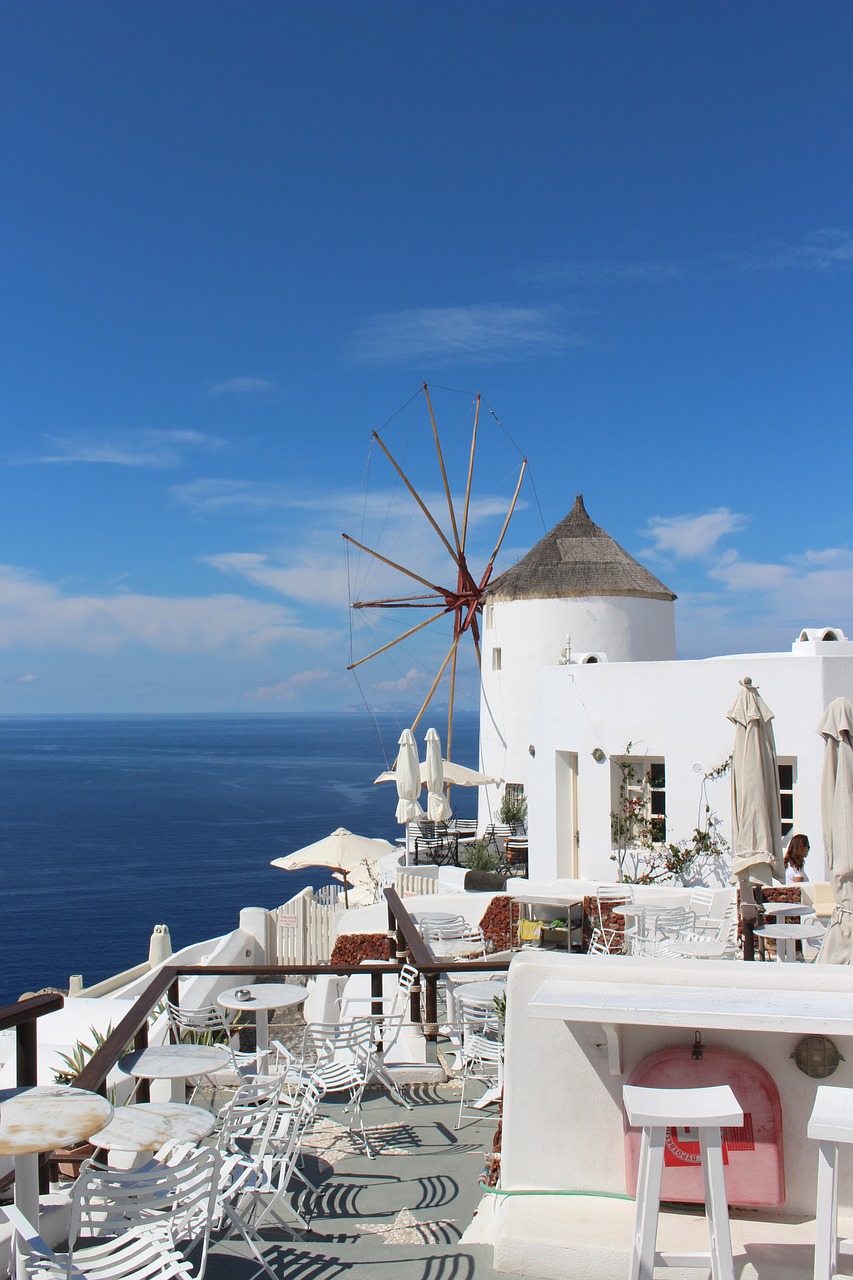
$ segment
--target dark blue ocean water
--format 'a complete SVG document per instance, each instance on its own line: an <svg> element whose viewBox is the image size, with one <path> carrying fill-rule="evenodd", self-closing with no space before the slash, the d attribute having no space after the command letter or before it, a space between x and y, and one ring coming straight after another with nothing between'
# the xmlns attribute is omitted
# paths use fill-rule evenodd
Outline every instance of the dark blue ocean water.
<svg viewBox="0 0 853 1280"><path fill-rule="evenodd" d="M153 924L167 923L175 948L236 928L240 907L278 905L313 878L302 873L286 873L268 866L270 859L291 852L343 826L360 834L396 839L394 784L371 785L386 763L376 731L365 715L234 715L230 716L0 718L0 885L2 921L0 1004L45 985L66 986L70 973L82 973L87 985L146 959ZM477 720L459 715L454 730L454 759L477 766ZM476 790L454 788L452 800L460 816L476 815ZM393 759L400 727L389 717L378 718L382 743Z"/></svg>

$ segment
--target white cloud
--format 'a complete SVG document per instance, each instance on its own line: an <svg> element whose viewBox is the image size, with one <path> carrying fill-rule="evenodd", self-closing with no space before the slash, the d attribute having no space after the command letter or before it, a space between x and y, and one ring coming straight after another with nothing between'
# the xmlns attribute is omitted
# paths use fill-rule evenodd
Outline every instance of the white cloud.
<svg viewBox="0 0 853 1280"><path fill-rule="evenodd" d="M553 354L583 344L582 337L566 329L561 308L546 306L514 306L488 303L454 307L413 309L373 316L364 322L354 335L350 345L351 354L359 361L371 364L390 364L435 361L451 362L502 359L514 360Z"/></svg>
<svg viewBox="0 0 853 1280"><path fill-rule="evenodd" d="M247 700L266 703L292 701L305 689L321 684L338 686L341 679L334 673L324 668L315 668L296 673L284 680L268 686L263 686L249 692L245 696Z"/></svg>
<svg viewBox="0 0 853 1280"><path fill-rule="evenodd" d="M74 595L11 566L0 566L0 648L67 648L92 652L112 652L130 644L140 644L157 651L173 653L213 653L240 650L256 651L274 644L297 640L315 644L324 641L323 633L300 626L295 615L280 605L261 602L230 593L205 597L161 597L127 592L112 596Z"/></svg>
<svg viewBox="0 0 853 1280"><path fill-rule="evenodd" d="M314 556L305 548L291 564L277 563L264 554L241 552L224 553L204 558L204 562L228 576L242 578L256 586L260 586L290 598L318 604L343 606L347 600L347 583L343 558L338 556L333 563L328 556Z"/></svg>
<svg viewBox="0 0 853 1280"><path fill-rule="evenodd" d="M722 538L745 528L749 518L731 511L727 508L720 508L698 515L685 515L670 517L652 517L643 535L651 539L655 552L662 555L671 555L678 559L696 559L709 556Z"/></svg>
<svg viewBox="0 0 853 1280"><path fill-rule="evenodd" d="M853 268L853 230L842 228L823 228L808 234L802 244L775 243L756 253L742 255L731 260L736 268L743 271L771 271L806 270L826 274L839 270L847 271Z"/></svg>
<svg viewBox="0 0 853 1280"><path fill-rule="evenodd" d="M37 678L34 674L28 674L24 674L17 678L17 683L22 684L27 684L35 682Z"/></svg>
<svg viewBox="0 0 853 1280"><path fill-rule="evenodd" d="M194 431L176 430L140 429L115 432L111 437L99 438L88 435L63 436L51 435L45 437L50 451L30 460L48 464L62 464L81 463L164 469L178 466L185 451L192 449L219 449L224 442L218 438Z"/></svg>
<svg viewBox="0 0 853 1280"><path fill-rule="evenodd" d="M213 395L225 395L248 396L269 394L278 390L278 385L274 380L260 377L239 376L213 383L208 388L208 394Z"/></svg>
<svg viewBox="0 0 853 1280"><path fill-rule="evenodd" d="M381 692L410 692L415 689L426 686L426 675L413 667L406 674L395 680L390 679L378 682L372 687Z"/></svg>

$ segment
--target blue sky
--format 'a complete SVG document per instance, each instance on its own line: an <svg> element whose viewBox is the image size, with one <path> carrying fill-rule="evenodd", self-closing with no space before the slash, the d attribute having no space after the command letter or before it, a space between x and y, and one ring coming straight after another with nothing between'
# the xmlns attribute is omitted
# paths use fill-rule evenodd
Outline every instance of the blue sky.
<svg viewBox="0 0 853 1280"><path fill-rule="evenodd" d="M435 396L456 497L464 486L472 391L489 403L473 490L472 561L484 564L501 525L522 453L530 471L499 562L507 565L563 516L581 491L590 515L675 590L681 655L787 648L801 625L853 625L853 518L850 513L853 247L853 84L849 72L853 9L844 3L756 2L377 3L11 2L0 11L3 269L0 389L0 712L268 711L416 705L448 637L397 648L391 665L352 679L343 529L361 526L416 564L447 574L435 537L403 510L390 468L368 450L373 427L409 465L432 505L444 501L423 449L429 428L419 384L458 389ZM358 505L367 474L371 509Z"/></svg>

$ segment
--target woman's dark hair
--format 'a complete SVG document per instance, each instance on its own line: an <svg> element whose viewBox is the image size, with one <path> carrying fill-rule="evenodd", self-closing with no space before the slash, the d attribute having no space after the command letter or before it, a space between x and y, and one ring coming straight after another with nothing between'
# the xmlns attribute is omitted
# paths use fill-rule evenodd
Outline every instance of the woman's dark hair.
<svg viewBox="0 0 853 1280"><path fill-rule="evenodd" d="M802 869L810 848L808 838L801 834L795 834L791 839L786 851L784 861L786 866L790 866L798 871Z"/></svg>

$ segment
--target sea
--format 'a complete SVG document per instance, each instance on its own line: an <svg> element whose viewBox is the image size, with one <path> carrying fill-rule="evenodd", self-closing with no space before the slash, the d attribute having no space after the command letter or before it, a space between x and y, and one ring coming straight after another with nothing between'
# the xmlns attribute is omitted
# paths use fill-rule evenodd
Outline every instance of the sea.
<svg viewBox="0 0 853 1280"><path fill-rule="evenodd" d="M49 985L67 989L70 974L82 974L86 986L146 960L153 925L166 923L175 950L236 928L241 907L276 907L311 882L317 888L330 882L329 872L285 872L270 866L270 860L308 845L342 826L359 834L395 840L401 829L395 822L396 790L393 783L374 785L374 780L394 757L401 726L397 717L348 714L0 717L0 917L2 921L0 1005ZM478 719L470 713L454 717L453 759L476 768L478 761ZM476 816L477 789L456 787L451 799L459 817ZM422 732L416 734L423 759Z"/></svg>

